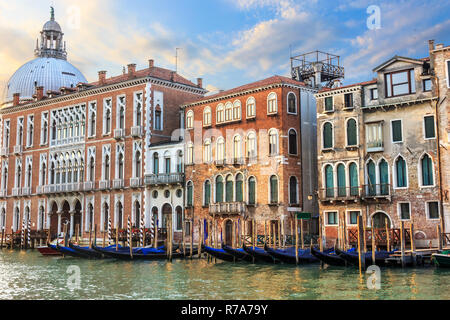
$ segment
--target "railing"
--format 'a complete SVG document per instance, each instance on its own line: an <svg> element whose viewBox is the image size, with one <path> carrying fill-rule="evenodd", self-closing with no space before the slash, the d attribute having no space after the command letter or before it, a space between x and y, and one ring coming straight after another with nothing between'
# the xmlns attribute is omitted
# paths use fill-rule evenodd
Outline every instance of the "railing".
<svg viewBox="0 0 450 320"><path fill-rule="evenodd" d="M224 166L224 161L225 163L224 159L219 159L221 160L215 160L215 164L217 167L221 167Z"/></svg>
<svg viewBox="0 0 450 320"><path fill-rule="evenodd" d="M141 137L142 135L142 126L133 126L135 127L131 127L131 135L134 137Z"/></svg>
<svg viewBox="0 0 450 320"><path fill-rule="evenodd" d="M247 206L245 202L223 202L225 203L220 203L210 204L209 209L210 214L238 214L240 215L245 213L246 211Z"/></svg>
<svg viewBox="0 0 450 320"><path fill-rule="evenodd" d="M22 189L22 195L25 196L29 196L31 193L31 187L25 187L23 188Z"/></svg>
<svg viewBox="0 0 450 320"><path fill-rule="evenodd" d="M113 189L120 189L124 187L124 180L122 179L116 179L114 180L113 181Z"/></svg>
<svg viewBox="0 0 450 320"><path fill-rule="evenodd" d="M373 142L369 142L366 144L366 148L367 152L379 152L384 150L384 148L383 141L375 141Z"/></svg>
<svg viewBox="0 0 450 320"><path fill-rule="evenodd" d="M36 189L36 193L39 194L44 194L45 192L45 186L37 186Z"/></svg>
<svg viewBox="0 0 450 320"><path fill-rule="evenodd" d="M353 187L345 187L327 188L323 188L319 190L319 197L321 201L342 200L354 200L360 198L361 194L361 189L358 185Z"/></svg>
<svg viewBox="0 0 450 320"><path fill-rule="evenodd" d="M9 152L9 148L7 147L2 147L0 150L0 156L8 156Z"/></svg>
<svg viewBox="0 0 450 320"><path fill-rule="evenodd" d="M182 184L184 181L184 174L182 173L172 173L168 174L160 174L146 175L144 179L144 183L147 185L155 185L168 184L166 185L173 184Z"/></svg>
<svg viewBox="0 0 450 320"><path fill-rule="evenodd" d="M99 181L99 189L102 190L109 189L110 187L110 181L108 180L101 180L103 181Z"/></svg>
<svg viewBox="0 0 450 320"><path fill-rule="evenodd" d="M388 240L387 234L389 234L389 239L390 245L395 245L400 244L401 240L401 229L396 228L390 229L388 233L386 232L386 228L376 228L374 231L374 236L376 245L386 245ZM356 244L358 240L358 229L348 229L348 242L351 244ZM372 237L372 229L368 226L365 232L366 241L366 245L371 245ZM404 229L405 235L405 243L411 242L410 232L408 229Z"/></svg>
<svg viewBox="0 0 450 320"><path fill-rule="evenodd" d="M228 159L228 163L232 165L244 165L245 163L245 158L243 157L235 157Z"/></svg>
<svg viewBox="0 0 450 320"><path fill-rule="evenodd" d="M364 185L362 191L363 189L362 196L364 198L387 198L391 196L390 184L370 184L368 185Z"/></svg>
<svg viewBox="0 0 450 320"><path fill-rule="evenodd" d="M130 186L133 188L140 187L142 184L142 179L140 178L130 178Z"/></svg>
<svg viewBox="0 0 450 320"><path fill-rule="evenodd" d="M12 191L12 195L15 196L20 196L21 194L21 188L13 188Z"/></svg>
<svg viewBox="0 0 450 320"><path fill-rule="evenodd" d="M6 197L7 195L7 189L4 189L0 190L0 197Z"/></svg>
<svg viewBox="0 0 450 320"><path fill-rule="evenodd" d="M15 146L14 147L14 154L21 154L23 151L23 146L21 145L17 145Z"/></svg>
<svg viewBox="0 0 450 320"><path fill-rule="evenodd" d="M119 140L123 139L124 137L124 129L119 128L114 130L114 139Z"/></svg>
<svg viewBox="0 0 450 320"><path fill-rule="evenodd" d="M94 189L94 184L96 184L92 181L88 181L84 182L84 191L89 191Z"/></svg>

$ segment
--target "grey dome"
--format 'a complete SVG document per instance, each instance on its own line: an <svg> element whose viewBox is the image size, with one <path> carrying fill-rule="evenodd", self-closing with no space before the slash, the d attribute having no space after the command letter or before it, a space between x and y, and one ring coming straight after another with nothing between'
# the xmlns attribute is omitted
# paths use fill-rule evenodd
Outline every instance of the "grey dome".
<svg viewBox="0 0 450 320"><path fill-rule="evenodd" d="M49 20L49 21L45 23L43 27L43 31L53 31L62 32L62 30L60 26L57 22L53 20Z"/></svg>
<svg viewBox="0 0 450 320"><path fill-rule="evenodd" d="M68 87L75 86L81 82L85 83L88 81L79 70L67 61L62 59L39 57L27 63L18 69L11 77L7 84L7 88L6 101L12 101L14 93L20 93L20 99L31 99L35 92L35 86L44 86L44 92L49 90L58 91L62 87Z"/></svg>

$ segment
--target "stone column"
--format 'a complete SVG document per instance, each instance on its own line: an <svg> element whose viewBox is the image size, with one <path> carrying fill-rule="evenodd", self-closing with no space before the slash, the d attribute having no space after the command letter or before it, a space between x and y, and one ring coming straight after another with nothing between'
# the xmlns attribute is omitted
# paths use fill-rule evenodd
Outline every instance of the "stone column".
<svg viewBox="0 0 450 320"><path fill-rule="evenodd" d="M58 227L57 236L59 236L61 232L61 220L62 212L57 212L58 216Z"/></svg>
<svg viewBox="0 0 450 320"><path fill-rule="evenodd" d="M70 213L70 238L72 238L74 231L74 217L75 211L71 212Z"/></svg>

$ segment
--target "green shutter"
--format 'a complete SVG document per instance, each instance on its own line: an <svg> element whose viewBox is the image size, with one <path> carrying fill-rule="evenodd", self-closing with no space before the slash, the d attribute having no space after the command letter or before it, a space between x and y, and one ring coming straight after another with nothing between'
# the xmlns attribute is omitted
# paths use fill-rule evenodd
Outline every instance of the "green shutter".
<svg viewBox="0 0 450 320"><path fill-rule="evenodd" d="M367 164L368 180L369 189L368 191L369 195L373 195L372 196L376 194L376 178L375 165L373 161L371 161Z"/></svg>
<svg viewBox="0 0 450 320"><path fill-rule="evenodd" d="M410 210L409 203L401 203L400 205L401 215L401 219L404 219L409 220L410 218Z"/></svg>
<svg viewBox="0 0 450 320"><path fill-rule="evenodd" d="M332 111L333 109L333 98L331 97L326 97L325 100L325 111Z"/></svg>
<svg viewBox="0 0 450 320"><path fill-rule="evenodd" d="M216 203L223 202L223 185L222 178L220 177L218 177L216 181Z"/></svg>
<svg viewBox="0 0 450 320"><path fill-rule="evenodd" d="M211 187L211 185L209 181L208 180L205 184L205 205L209 205L210 203Z"/></svg>
<svg viewBox="0 0 450 320"><path fill-rule="evenodd" d="M396 121L392 121L392 132L393 142L401 142L402 140L402 135L401 120L394 120Z"/></svg>
<svg viewBox="0 0 450 320"><path fill-rule="evenodd" d="M237 180L236 183L236 201L238 202L242 202L243 200L243 181L241 180Z"/></svg>
<svg viewBox="0 0 450 320"><path fill-rule="evenodd" d="M422 161L422 184L425 186L429 186L433 185L433 177L432 166L432 162L431 158L427 155L426 155L422 158L421 163Z"/></svg>
<svg viewBox="0 0 450 320"><path fill-rule="evenodd" d="M435 138L435 131L434 120L434 116L428 116L424 118L425 124L425 138Z"/></svg>
<svg viewBox="0 0 450 320"><path fill-rule="evenodd" d="M438 202L429 202L428 204L429 218L432 219L438 219L439 217L439 213Z"/></svg>
<svg viewBox="0 0 450 320"><path fill-rule="evenodd" d="M324 124L323 129L323 148L332 148L332 124L328 122Z"/></svg>
<svg viewBox="0 0 450 320"><path fill-rule="evenodd" d="M350 190L350 195L355 196L359 194L358 191L359 186L358 185L358 173L357 166L355 163L351 163L349 167L349 172Z"/></svg>
<svg viewBox="0 0 450 320"><path fill-rule="evenodd" d="M389 193L389 181L388 170L388 166L387 162L383 159L380 163L379 167L380 179L380 191L381 195L388 195Z"/></svg>
<svg viewBox="0 0 450 320"><path fill-rule="evenodd" d="M406 170L406 164L404 159L399 157L396 163L397 181L397 187L406 187L407 183Z"/></svg>
<svg viewBox="0 0 450 320"><path fill-rule="evenodd" d="M270 180L270 185L271 203L278 203L278 179L274 176L272 176Z"/></svg>
<svg viewBox="0 0 450 320"><path fill-rule="evenodd" d="M256 186L255 184L255 180L253 177L249 179L249 204L255 204L255 190Z"/></svg>
<svg viewBox="0 0 450 320"><path fill-rule="evenodd" d="M339 164L337 168L337 174L338 182L337 180L338 186L338 196L343 197L347 196L346 195L346 191L345 172L345 167L343 164Z"/></svg>
<svg viewBox="0 0 450 320"><path fill-rule="evenodd" d="M226 202L233 202L233 182L231 181L227 181L226 184Z"/></svg>
<svg viewBox="0 0 450 320"><path fill-rule="evenodd" d="M334 195L334 184L333 173L333 169L331 165L327 165L325 169L326 183L325 181L326 187L326 196L329 197L333 197Z"/></svg>
<svg viewBox="0 0 450 320"><path fill-rule="evenodd" d="M352 146L357 145L357 137L356 126L356 122L354 119L350 119L347 123L347 144L348 146Z"/></svg>
<svg viewBox="0 0 450 320"><path fill-rule="evenodd" d="M192 184L189 184L187 190L188 188L187 197L187 204L188 206L192 206L193 202L193 189Z"/></svg>
<svg viewBox="0 0 450 320"><path fill-rule="evenodd" d="M357 224L357 220L359 213L358 211L351 211L350 214L350 224Z"/></svg>

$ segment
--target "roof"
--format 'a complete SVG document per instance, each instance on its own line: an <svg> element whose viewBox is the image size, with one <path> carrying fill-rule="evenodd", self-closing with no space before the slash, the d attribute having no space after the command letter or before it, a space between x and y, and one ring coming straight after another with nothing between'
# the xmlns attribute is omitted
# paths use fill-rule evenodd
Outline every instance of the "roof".
<svg viewBox="0 0 450 320"><path fill-rule="evenodd" d="M401 61L405 61L410 63L423 64L424 61L427 61L423 58L424 59L418 59L406 57L395 55L395 56L388 60L384 62L378 66L373 69L373 72L377 72L382 69L396 61L401 60Z"/></svg>
<svg viewBox="0 0 450 320"><path fill-rule="evenodd" d="M198 88L197 84L195 84L189 80L181 76L175 72L170 70L158 67L151 67L144 69L135 71L134 76L135 78L139 78L148 76L156 78L163 80L170 81ZM122 82L130 79L128 73L120 75L105 79L105 83L102 85L108 85ZM100 86L100 81L88 83L89 85Z"/></svg>
<svg viewBox="0 0 450 320"><path fill-rule="evenodd" d="M198 99L187 105L194 104L198 104L202 102L205 102L223 97L224 98L229 95L238 93L262 87L268 86L274 84L289 84L297 86L306 86L304 82L301 82L284 76L274 75L274 76L261 80L223 91L219 93L204 97Z"/></svg>
<svg viewBox="0 0 450 320"><path fill-rule="evenodd" d="M377 83L377 79L371 79L373 80L362 82L356 83L344 86L333 88L323 88L323 89L318 92L321 93L337 90L353 87L357 86L361 86L373 84Z"/></svg>

